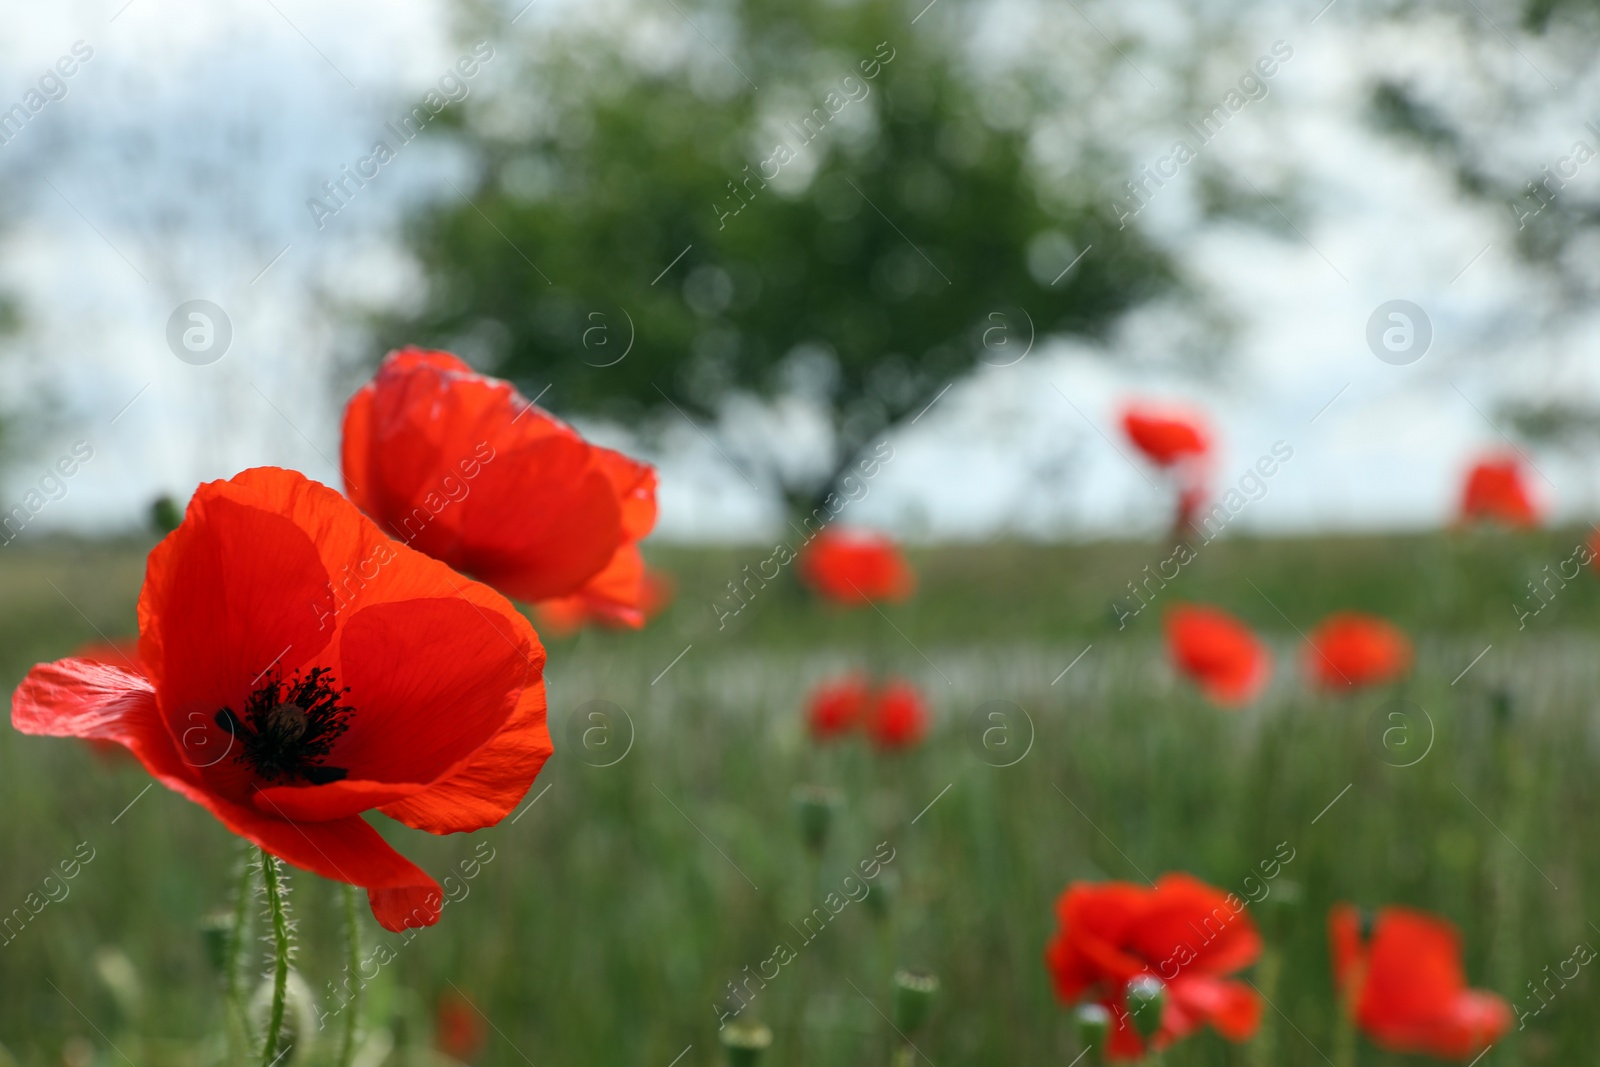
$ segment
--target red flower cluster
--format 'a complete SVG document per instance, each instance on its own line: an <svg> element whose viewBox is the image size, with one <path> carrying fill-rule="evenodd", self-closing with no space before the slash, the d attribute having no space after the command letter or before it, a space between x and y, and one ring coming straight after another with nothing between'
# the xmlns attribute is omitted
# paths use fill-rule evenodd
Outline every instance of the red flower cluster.
<svg viewBox="0 0 1600 1067"><path fill-rule="evenodd" d="M1329 616L1309 636L1305 656L1305 672L1315 685L1325 690L1376 685L1399 679L1409 670L1412 658L1411 643L1404 633L1385 619L1354 612L1341 612Z"/></svg>
<svg viewBox="0 0 1600 1067"><path fill-rule="evenodd" d="M262 467L198 488L182 523L150 553L139 603L139 649L102 648L33 669L13 696L12 723L24 733L72 736L126 747L159 781L210 810L228 828L298 867L365 888L378 922L393 931L436 923L442 902L439 884L389 846L362 816L371 809L433 834L471 831L494 824L514 809L551 753L543 684L544 649L528 621L501 594L554 603L553 612L639 626L653 594L636 544L655 523L654 471L586 440L524 399L508 384L476 374L452 355L409 349L392 354L346 409L343 457L351 500L294 472Z"/></svg>
<svg viewBox="0 0 1600 1067"><path fill-rule="evenodd" d="M633 626L642 626L645 570L637 544L654 527L656 472L614 451L589 444L571 428L523 398L509 383L480 375L452 354L408 348L388 355L375 378L351 398L344 416L343 471L349 498L394 537L526 603L576 596L588 614Z"/></svg>
<svg viewBox="0 0 1600 1067"><path fill-rule="evenodd" d="M1131 442L1153 463L1163 468L1170 468L1184 461L1202 457L1211 450L1211 437L1200 416L1187 410L1163 408L1141 402L1129 405L1124 411L1121 420L1124 431Z"/></svg>
<svg viewBox="0 0 1600 1067"><path fill-rule="evenodd" d="M1254 700L1266 685L1271 673L1271 658L1265 647L1244 623L1219 609L1195 605L1177 605L1167 614L1166 625L1170 652L1177 668L1193 679L1212 702L1226 706L1241 706Z"/></svg>
<svg viewBox="0 0 1600 1067"><path fill-rule="evenodd" d="M182 524L151 552L139 605L141 671L84 658L35 666L13 697L13 724L22 732L103 739L125 745L160 782L206 807L231 830L303 869L366 887L375 916L389 930L432 924L440 912L438 883L393 850L360 815L373 808L418 829L447 834L492 825L512 810L552 751L545 720L542 646L526 620L499 594L388 538L339 494L290 471L262 468L199 487Z"/></svg>
<svg viewBox="0 0 1600 1067"><path fill-rule="evenodd" d="M1121 419L1123 430L1129 440L1149 461L1169 474L1177 489L1177 499L1174 529L1179 536L1185 535L1210 496L1209 477L1212 437L1200 414L1184 409L1136 401L1124 409Z"/></svg>
<svg viewBox="0 0 1600 1067"><path fill-rule="evenodd" d="M1158 1050L1208 1024L1229 1040L1244 1041L1256 1031L1263 1007L1248 984L1226 977L1252 964L1261 952L1261 940L1242 900L1182 873L1166 874L1150 888L1124 882L1072 883L1056 902L1059 931L1047 946L1045 957L1059 999L1069 1004L1086 999L1105 1005L1114 1019L1106 1049L1109 1059L1139 1059L1145 1052L1144 1042L1127 1014L1126 993L1132 980L1148 975L1164 983L1168 995L1153 1043Z"/></svg>
<svg viewBox="0 0 1600 1067"><path fill-rule="evenodd" d="M1463 487L1460 506L1460 515L1463 522L1489 521L1515 528L1533 527L1538 524L1540 515L1517 455L1486 458L1475 463L1468 473Z"/></svg>
<svg viewBox="0 0 1600 1067"><path fill-rule="evenodd" d="M1450 923L1426 913L1403 907L1388 907L1379 911L1368 935L1363 932L1362 916L1353 906L1339 905L1330 914L1329 929L1336 986L1353 1021L1379 1046L1392 1052L1425 1054L1447 1059L1472 1060L1509 1030L1513 1018L1509 1005L1498 995L1468 988L1461 963L1460 934Z"/></svg>
<svg viewBox="0 0 1600 1067"><path fill-rule="evenodd" d="M821 531L800 553L799 573L803 582L824 598L838 604L854 606L882 600L899 601L908 598L915 590L915 575L896 544L885 536L871 532L830 527Z"/></svg>
<svg viewBox="0 0 1600 1067"><path fill-rule="evenodd" d="M930 717L924 697L911 683L901 680L892 681L875 690L865 675L851 674L825 682L814 689L808 702L807 721L812 736L819 741L836 740L858 729L863 730L878 748L888 751L913 747L926 733Z"/></svg>

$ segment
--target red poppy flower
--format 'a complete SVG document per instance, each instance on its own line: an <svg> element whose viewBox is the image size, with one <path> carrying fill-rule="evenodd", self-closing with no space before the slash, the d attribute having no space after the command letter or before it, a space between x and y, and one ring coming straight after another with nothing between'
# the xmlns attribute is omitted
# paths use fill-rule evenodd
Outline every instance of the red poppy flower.
<svg viewBox="0 0 1600 1067"><path fill-rule="evenodd" d="M1183 410L1137 403L1128 406L1123 412L1121 421L1127 437L1150 461L1163 468L1171 467L1184 460L1205 455L1211 447L1210 435L1199 415Z"/></svg>
<svg viewBox="0 0 1600 1067"><path fill-rule="evenodd" d="M597 609L591 597L582 594L569 597L552 599L534 605L534 614L540 632L548 636L569 637L591 623L610 630L628 625L613 612ZM638 609L641 620L647 622L659 614L670 602L674 593L673 581L664 573L646 568L643 578Z"/></svg>
<svg viewBox="0 0 1600 1067"><path fill-rule="evenodd" d="M441 995L436 1008L435 1033L435 1045L441 1053L460 1063L469 1063L481 1053L487 1038L487 1031L482 1014L468 998L452 990Z"/></svg>
<svg viewBox="0 0 1600 1067"><path fill-rule="evenodd" d="M1329 927L1336 984L1357 1025L1379 1046L1393 1052L1426 1054L1445 1059L1472 1059L1508 1031L1513 1017L1507 1001L1493 993L1468 989L1461 961L1460 934L1452 924L1428 913L1398 906L1379 910L1369 940L1363 943L1361 914L1351 905L1338 905L1330 912Z"/></svg>
<svg viewBox="0 0 1600 1067"><path fill-rule="evenodd" d="M182 524L150 553L139 605L141 672L76 657L34 667L13 696L12 722L23 733L95 738L122 743L165 785L209 809L226 827L290 863L331 879L364 886L379 924L393 931L437 922L442 899L437 882L390 847L360 815L372 807L412 827L435 833L470 831L494 824L514 808L552 751L545 720L544 651L530 625L502 596L389 539L339 494L294 472L264 467L199 487Z"/></svg>
<svg viewBox="0 0 1600 1067"><path fill-rule="evenodd" d="M1167 614L1166 625L1170 652L1176 666L1193 679L1212 702L1228 706L1246 705L1261 692L1270 676L1271 660L1267 649L1244 624L1232 616L1216 608L1194 605L1177 605Z"/></svg>
<svg viewBox="0 0 1600 1067"><path fill-rule="evenodd" d="M389 354L374 379L356 392L346 408L343 431L343 471L349 498L393 536L510 596L530 603L571 596L583 597L587 611L631 626L641 626L645 569L636 543L652 529L656 518L655 471L614 451L589 444L571 428L521 397L509 383L478 374L451 354L408 348Z"/></svg>
<svg viewBox="0 0 1600 1067"><path fill-rule="evenodd" d="M799 572L802 581L828 600L844 605L859 605L879 600L900 601L910 596L916 587L915 575L896 544L886 536L872 532L831 527L821 531L800 553Z"/></svg>
<svg viewBox="0 0 1600 1067"><path fill-rule="evenodd" d="M893 681L884 686L870 704L864 725L869 736L880 750L896 750L909 748L920 742L926 733L930 717L924 697L911 683L904 681Z"/></svg>
<svg viewBox="0 0 1600 1067"><path fill-rule="evenodd" d="M1128 983L1141 976L1154 976L1166 986L1167 998L1154 1044L1159 1050L1208 1024L1231 1041L1244 1041L1258 1028L1262 1007L1256 993L1245 983L1225 977L1254 963L1262 942L1242 900L1183 873L1166 874L1151 888L1123 882L1072 883L1055 904L1060 929L1044 953L1059 999L1068 1004L1087 998L1105 1006L1114 1017L1106 1052L1116 1061L1143 1057L1145 1045L1125 1010Z"/></svg>
<svg viewBox="0 0 1600 1067"><path fill-rule="evenodd" d="M1514 455L1480 460L1469 470L1463 490L1460 509L1463 522L1484 521L1498 522L1512 527L1533 527L1539 522L1539 514L1523 473L1519 458Z"/></svg>
<svg viewBox="0 0 1600 1067"><path fill-rule="evenodd" d="M1402 677L1410 667L1412 656L1411 642L1401 630L1382 618L1354 612L1341 612L1329 616L1309 636L1305 656L1305 670L1315 684L1325 690L1385 683Z"/></svg>
<svg viewBox="0 0 1600 1067"><path fill-rule="evenodd" d="M872 700L872 694L868 680L859 673L824 682L813 690L808 701L807 722L811 735L819 741L836 739L852 730L864 720Z"/></svg>

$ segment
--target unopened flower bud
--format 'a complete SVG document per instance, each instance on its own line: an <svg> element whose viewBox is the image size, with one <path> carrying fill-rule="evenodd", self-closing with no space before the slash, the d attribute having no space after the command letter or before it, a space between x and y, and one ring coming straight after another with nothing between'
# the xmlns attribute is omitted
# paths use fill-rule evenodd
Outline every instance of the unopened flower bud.
<svg viewBox="0 0 1600 1067"><path fill-rule="evenodd" d="M935 975L901 969L893 975L894 996L892 1006L894 1025L902 1034L909 1035L920 1029L927 1019L939 988L939 980Z"/></svg>
<svg viewBox="0 0 1600 1067"><path fill-rule="evenodd" d="M1104 1059L1104 1050L1110 1028L1111 1018L1110 1012L1102 1005L1097 1003L1087 1003L1079 1006L1074 1014L1074 1020L1079 1040L1084 1049L1088 1051L1090 1060L1095 1063L1102 1063Z"/></svg>
<svg viewBox="0 0 1600 1067"><path fill-rule="evenodd" d="M838 790L826 786L800 785L795 787L792 797L801 838L807 848L814 852L820 852L825 845L835 811L843 802Z"/></svg>
<svg viewBox="0 0 1600 1067"><path fill-rule="evenodd" d="M760 1061L762 1053L772 1044L773 1034L768 1026L753 1020L736 1019L725 1026L721 1031L721 1040L727 1052L729 1067L755 1067Z"/></svg>
<svg viewBox="0 0 1600 1067"><path fill-rule="evenodd" d="M1167 997L1165 985L1153 976L1141 975L1130 982L1127 989L1126 998L1129 1014L1134 1027L1147 1042L1160 1030L1164 1007Z"/></svg>
<svg viewBox="0 0 1600 1067"><path fill-rule="evenodd" d="M235 919L233 914L228 912L213 912L201 920L200 932L207 961L219 976L225 976L229 961L233 939L235 935Z"/></svg>

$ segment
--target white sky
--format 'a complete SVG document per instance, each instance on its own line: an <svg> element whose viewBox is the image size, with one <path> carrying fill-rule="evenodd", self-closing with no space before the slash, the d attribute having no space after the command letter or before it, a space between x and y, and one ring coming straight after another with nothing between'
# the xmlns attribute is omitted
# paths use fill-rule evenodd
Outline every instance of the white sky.
<svg viewBox="0 0 1600 1067"><path fill-rule="evenodd" d="M353 380L338 359L361 346L333 305L401 300L414 280L392 246L393 226L408 199L445 190L462 165L420 143L410 146L320 232L304 204L320 182L367 153L384 121L407 109L462 51L431 0L243 0L226 8L193 0L101 0L44 5L9 2L0 55L0 107L8 107L79 39L95 49L61 101L48 104L0 154L0 182L11 205L0 274L24 302L27 331L0 344L6 407L23 415L23 456L4 483L6 507L78 438L96 452L38 525L103 530L136 522L151 497L265 462L291 466L336 485L338 413ZM1286 175L1299 174L1296 200L1313 208L1299 235L1197 224L1192 165L1158 196L1138 221L1175 251L1213 309L1238 323L1226 366L1211 380L1180 376L1171 368L1172 324L1156 312L1129 324L1106 351L1040 340L1024 361L961 381L895 440L896 456L850 516L921 538L1096 536L1160 528L1170 503L1113 445L1118 404L1132 395L1190 399L1211 411L1222 443L1218 478L1229 482L1279 439L1296 453L1239 523L1257 531L1430 526L1449 518L1463 469L1477 453L1506 445L1488 418L1506 394L1593 398L1600 389L1596 322L1544 328L1547 284L1515 262L1509 211L1460 199L1440 169L1362 123L1373 71L1439 79L1465 46L1444 33L1426 40L1340 21L1338 8L1315 24L1271 6L1239 39L1257 43L1201 69L1219 100L1238 69L1278 38L1294 45L1266 100L1247 106L1203 152L1275 193ZM661 536L728 540L763 536L777 515L687 427L662 455ZM165 347L165 322L176 304L198 297L223 305L233 322L234 345L219 364L193 368ZM1421 304L1433 321L1433 347L1421 362L1400 368L1377 361L1363 338L1372 309L1395 297ZM1568 517L1600 508L1595 477L1578 457L1536 452L1535 488ZM1585 133L1581 106L1551 106L1519 132L1516 153L1530 178ZM1010 2L995 8L995 54L1050 37L1030 24L1034 9ZM1156 114L1130 129L1135 160L1156 160L1182 132L1182 116ZM1160 1L1087 8L1166 47ZM685 26L651 25L692 63L721 63ZM1562 100L1584 98L1575 74L1523 42L1531 63L1572 84ZM777 448L815 438L803 413L789 412ZM1136 99L1144 72L1118 69L1105 93ZM557 0L541 0L517 31L556 16Z"/></svg>

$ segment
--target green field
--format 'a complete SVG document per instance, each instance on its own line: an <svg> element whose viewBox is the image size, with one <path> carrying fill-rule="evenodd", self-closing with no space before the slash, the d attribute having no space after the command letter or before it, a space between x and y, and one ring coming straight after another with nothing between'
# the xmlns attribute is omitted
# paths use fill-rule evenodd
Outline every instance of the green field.
<svg viewBox="0 0 1600 1067"><path fill-rule="evenodd" d="M1445 914L1464 930L1469 980L1528 1007L1528 985L1600 934L1600 798L1594 704L1600 685L1600 578L1580 573L1519 631L1516 608L1535 605L1525 583L1555 571L1586 530L1515 536L1485 534L1223 541L1209 546L1123 630L1110 603L1168 553L1155 543L946 547L912 551L922 588L908 604L843 613L816 604L783 574L719 631L710 602L771 548L654 551L679 584L675 605L641 634L594 633L551 643L548 677L556 752L517 819L469 837L437 838L388 825L391 841L438 876L491 853L435 926L407 942L366 923L367 946L395 946L369 993L368 1033L385 1030L405 1047L427 1042L434 1001L454 984L492 1020L482 1063L668 1067L719 1064L716 1005L725 988L787 941L800 950L747 1009L775 1029L774 1066L887 1064L889 976L899 964L936 971L943 987L919 1049L934 1066L1073 1062L1078 1046L1040 962L1056 895L1073 878L1140 880L1181 868L1230 890L1285 841L1295 853L1279 878L1303 889L1301 903L1257 909L1280 973L1253 975L1272 1001L1259 1042L1235 1047L1206 1034L1168 1053L1168 1064L1325 1064L1337 1038L1323 920L1332 902L1410 903ZM94 851L68 887L0 949L0 1041L20 1063L179 1064L218 1062L222 1004L198 928L228 898L241 846L203 811L158 786L134 763L107 761L76 742L5 733L0 743L0 912L19 906L84 842ZM0 552L0 678L11 687L29 666L97 637L131 634L146 543L56 542ZM803 735L799 707L813 682L848 666L902 674L924 686L936 712L933 734L915 753L885 758L856 743L819 751ZM1214 710L1170 672L1161 642L1159 610L1179 598L1217 603L1266 635L1278 665L1267 695L1243 713ZM1301 632L1343 607L1384 613L1415 636L1418 666L1404 688L1338 698L1308 694L1298 678ZM1600 1042L1593 976L1585 973L1481 1063L1587 1063ZM340 950L334 887L292 872L302 972L315 991L336 975ZM973 714L989 701L1008 701L1032 718L1032 747L1014 766L992 767L973 740ZM885 841L895 856L867 901L850 904L807 944L794 927ZM790 799L797 783L836 785L845 799L820 862L801 846ZM595 699L621 707L632 724L586 752L573 714ZM100 975L110 945L137 969L143 1004L120 1003ZM1422 712L1400 744L1383 745L1379 708L1402 696ZM1361 1045L1360 1063L1406 1063Z"/></svg>

